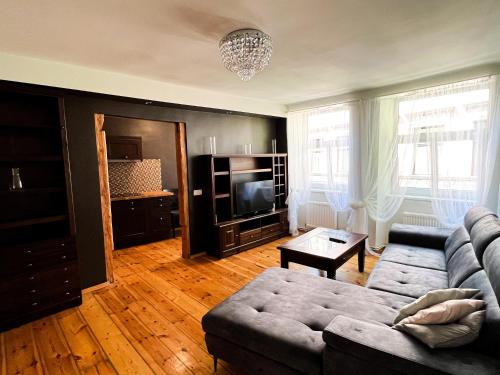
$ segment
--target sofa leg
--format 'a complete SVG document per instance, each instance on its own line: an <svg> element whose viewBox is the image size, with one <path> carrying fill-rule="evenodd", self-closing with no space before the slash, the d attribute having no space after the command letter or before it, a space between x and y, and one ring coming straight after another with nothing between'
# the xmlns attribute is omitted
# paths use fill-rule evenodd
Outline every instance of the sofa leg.
<svg viewBox="0 0 500 375"><path fill-rule="evenodd" d="M213 356L213 363L214 369L214 373L217 372L218 358L215 356Z"/></svg>

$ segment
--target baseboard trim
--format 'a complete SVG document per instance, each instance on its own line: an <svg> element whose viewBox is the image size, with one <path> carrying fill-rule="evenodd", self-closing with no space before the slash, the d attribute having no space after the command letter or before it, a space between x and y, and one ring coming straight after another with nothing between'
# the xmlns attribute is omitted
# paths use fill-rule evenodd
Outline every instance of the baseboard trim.
<svg viewBox="0 0 500 375"><path fill-rule="evenodd" d="M84 294L91 293L93 292L109 286L112 284L108 281L106 281L106 282L89 287L82 290L83 295Z"/></svg>

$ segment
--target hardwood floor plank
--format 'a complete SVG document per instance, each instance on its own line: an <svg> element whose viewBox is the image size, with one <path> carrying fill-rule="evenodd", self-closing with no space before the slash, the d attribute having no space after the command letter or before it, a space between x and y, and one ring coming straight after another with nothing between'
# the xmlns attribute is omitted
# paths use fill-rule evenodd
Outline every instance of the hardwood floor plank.
<svg viewBox="0 0 500 375"><path fill-rule="evenodd" d="M83 294L83 305L0 334L0 375L21 374L51 375L56 374L132 374L139 375L184 373L189 374L213 374L212 357L207 353L201 319L209 309L239 289L267 268L279 266L279 252L275 246L290 239L284 238L221 260L206 256L189 259L181 258L182 241L178 238L116 251L113 255L115 283ZM364 286L377 258L367 255L364 274L357 271L357 258L351 259L337 271L337 279ZM217 374L241 374L240 369L220 360ZM318 270L291 263L290 269L318 275Z"/></svg>
<svg viewBox="0 0 500 375"><path fill-rule="evenodd" d="M128 340L93 296L87 296L83 305L79 308L93 333L104 351L119 374L128 374L145 375L154 374L153 370L144 359L134 348Z"/></svg>
<svg viewBox="0 0 500 375"><path fill-rule="evenodd" d="M16 328L2 334L2 344L3 348L2 353L2 374L42 374L42 365L39 359L35 344L31 325L26 325Z"/></svg>
<svg viewBox="0 0 500 375"><path fill-rule="evenodd" d="M156 369L152 368L155 372L159 369L162 373L171 374L186 374L191 372L172 352L169 348L164 345L153 333L150 329L143 324L133 313L128 306L120 301L112 288L104 291L100 291L96 298L106 304L112 311L110 315L113 320L125 334L134 347L142 354L146 352L156 365Z"/></svg>
<svg viewBox="0 0 500 375"><path fill-rule="evenodd" d="M33 329L35 338L36 346L40 355L41 362L46 372L50 374L78 374L79 371L70 349L66 342L54 315L49 317L38 320L33 323Z"/></svg>
<svg viewBox="0 0 500 375"><path fill-rule="evenodd" d="M57 319L78 367L81 373L113 374L117 373L109 360L101 348L80 312L76 309L71 309L57 314Z"/></svg>

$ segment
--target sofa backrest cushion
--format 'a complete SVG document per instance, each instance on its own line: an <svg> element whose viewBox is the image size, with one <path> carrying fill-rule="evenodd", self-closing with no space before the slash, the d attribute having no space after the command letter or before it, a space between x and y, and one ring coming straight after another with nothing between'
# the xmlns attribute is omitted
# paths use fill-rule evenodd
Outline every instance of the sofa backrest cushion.
<svg viewBox="0 0 500 375"><path fill-rule="evenodd" d="M445 243L445 256L447 264L451 258L456 250L457 250L462 246L470 241L470 237L468 232L463 225L455 230L447 239Z"/></svg>
<svg viewBox="0 0 500 375"><path fill-rule="evenodd" d="M470 233L474 225L480 220L485 217L492 216L496 216L493 212L486 208L481 206L476 206L469 209L469 211L465 214L464 221L464 225L468 232Z"/></svg>
<svg viewBox="0 0 500 375"><path fill-rule="evenodd" d="M474 273L482 269L477 259L471 243L466 243L457 249L450 258L447 264L449 284L449 288L456 288L466 279Z"/></svg>
<svg viewBox="0 0 500 375"><path fill-rule="evenodd" d="M487 275L490 281L492 287L498 300L500 300L500 238L498 238L490 243L486 249L483 256L484 268Z"/></svg>
<svg viewBox="0 0 500 375"><path fill-rule="evenodd" d="M497 217L493 216L487 216L482 219L475 224L470 232L471 242L473 246L475 252L480 264L483 264L483 255L485 250L490 243L495 239L500 237L500 221Z"/></svg>
<svg viewBox="0 0 500 375"><path fill-rule="evenodd" d="M486 316L479 338L475 344L480 350L491 353L497 350L497 346L500 341L500 309L497 298L494 292L485 270L480 270L467 278L459 287L462 288L466 288L479 289L481 292L481 297L486 304Z"/></svg>

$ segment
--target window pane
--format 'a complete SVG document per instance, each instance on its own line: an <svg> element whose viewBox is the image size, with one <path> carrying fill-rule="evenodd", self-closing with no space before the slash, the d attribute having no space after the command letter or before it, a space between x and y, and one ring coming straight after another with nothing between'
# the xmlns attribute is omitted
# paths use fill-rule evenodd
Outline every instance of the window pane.
<svg viewBox="0 0 500 375"><path fill-rule="evenodd" d="M470 89L465 86L459 89L430 89L417 95L408 94L406 100L403 95L399 105L399 112L398 133L402 142L406 135L415 133L419 142L415 145L399 144L398 150L400 182L400 186L431 189L429 188L460 190L476 190L475 166L478 152L475 142L485 130L487 125L489 102L489 91L487 87Z"/></svg>

